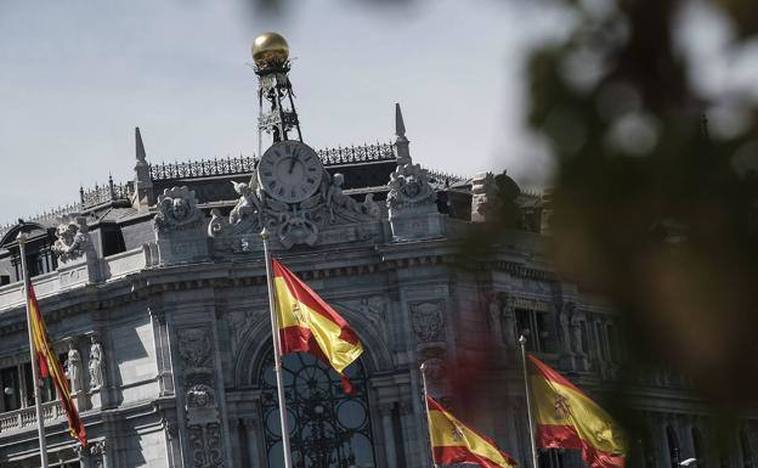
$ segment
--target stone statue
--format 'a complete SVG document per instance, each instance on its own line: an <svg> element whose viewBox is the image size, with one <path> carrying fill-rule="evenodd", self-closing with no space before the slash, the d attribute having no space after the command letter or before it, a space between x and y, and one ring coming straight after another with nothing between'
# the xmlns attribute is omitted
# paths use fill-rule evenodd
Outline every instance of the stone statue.
<svg viewBox="0 0 758 468"><path fill-rule="evenodd" d="M95 390L100 388L103 384L103 353L101 344L97 341L95 336L91 336L91 342L89 362L90 386L90 390Z"/></svg>
<svg viewBox="0 0 758 468"><path fill-rule="evenodd" d="M344 194L342 187L344 183L344 176L339 173L335 173L333 177L332 183L328 189L326 202L329 210L331 223L335 221L335 210L341 208L352 212L359 213L363 212L362 208L356 200L349 196Z"/></svg>
<svg viewBox="0 0 758 468"><path fill-rule="evenodd" d="M368 193L365 197L363 204L364 213L373 218L377 218L378 219L381 215L381 210L378 203L374 199L374 193Z"/></svg>
<svg viewBox="0 0 758 468"><path fill-rule="evenodd" d="M240 195L240 197L235 206L231 211L229 215L229 223L234 224L238 223L247 216L260 212L260 200L256 192L255 181L255 177L252 177L250 184L231 181L234 187L235 192Z"/></svg>
<svg viewBox="0 0 758 468"><path fill-rule="evenodd" d="M81 368L82 362L80 353L75 347L72 340L69 344L69 348L66 363L66 372L71 384L72 395L78 393L81 389Z"/></svg>

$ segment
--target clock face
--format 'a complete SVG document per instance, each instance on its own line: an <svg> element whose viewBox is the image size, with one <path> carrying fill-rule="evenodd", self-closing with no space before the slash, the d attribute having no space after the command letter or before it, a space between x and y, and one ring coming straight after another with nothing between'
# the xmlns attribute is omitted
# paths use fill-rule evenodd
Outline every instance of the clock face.
<svg viewBox="0 0 758 468"><path fill-rule="evenodd" d="M289 140L276 143L269 148L263 155L258 166L258 177L261 187L270 195L282 201L293 203L302 201L313 195L318 189L323 176L323 169L320 159L315 151L304 143Z"/></svg>

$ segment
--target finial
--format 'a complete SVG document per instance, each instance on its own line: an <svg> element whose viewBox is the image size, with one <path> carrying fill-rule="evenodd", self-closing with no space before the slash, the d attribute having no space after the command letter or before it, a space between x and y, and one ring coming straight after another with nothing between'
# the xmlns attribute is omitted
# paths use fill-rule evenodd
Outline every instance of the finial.
<svg viewBox="0 0 758 468"><path fill-rule="evenodd" d="M395 132L398 139L405 139L406 134L406 130L402 114L401 108L399 103L395 103L395 124L396 130Z"/></svg>
<svg viewBox="0 0 758 468"><path fill-rule="evenodd" d="M399 103L395 103L395 117L396 137L394 145L395 152L398 165L407 164L412 162L409 149L409 141L406 137L406 130L402 114L401 108ZM377 141L377 147L380 145Z"/></svg>
<svg viewBox="0 0 758 468"><path fill-rule="evenodd" d="M136 158L138 162L146 162L146 154L139 127L135 127L135 142Z"/></svg>

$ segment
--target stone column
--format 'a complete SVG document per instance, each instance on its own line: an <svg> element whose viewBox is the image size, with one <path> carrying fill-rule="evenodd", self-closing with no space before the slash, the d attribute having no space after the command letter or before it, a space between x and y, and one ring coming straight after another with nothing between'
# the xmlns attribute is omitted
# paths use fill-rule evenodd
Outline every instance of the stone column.
<svg viewBox="0 0 758 468"><path fill-rule="evenodd" d="M395 404L391 402L388 403L383 403L379 405L379 411L382 423L382 428L384 435L384 442L386 462L388 468L397 468L397 453L395 443L395 434L393 422L393 412Z"/></svg>
<svg viewBox="0 0 758 468"><path fill-rule="evenodd" d="M425 439L419 441L419 436L422 430L417 430L417 422L415 416L414 407L411 401L406 400L400 403L400 418L404 444L406 464L410 467L414 467L429 466L424 461L423 452L420 452L423 448L425 444L423 443Z"/></svg>

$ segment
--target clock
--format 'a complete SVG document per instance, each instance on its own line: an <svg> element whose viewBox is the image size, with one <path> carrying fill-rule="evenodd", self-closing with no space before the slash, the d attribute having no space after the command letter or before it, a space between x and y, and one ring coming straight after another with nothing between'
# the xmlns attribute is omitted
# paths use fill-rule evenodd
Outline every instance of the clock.
<svg viewBox="0 0 758 468"><path fill-rule="evenodd" d="M271 196L279 200L289 203L295 203L300 202L312 196L318 189L321 183L324 170L320 159L316 152L306 144L298 141L289 140L274 143L262 156L258 166L258 178L260 186Z"/></svg>

